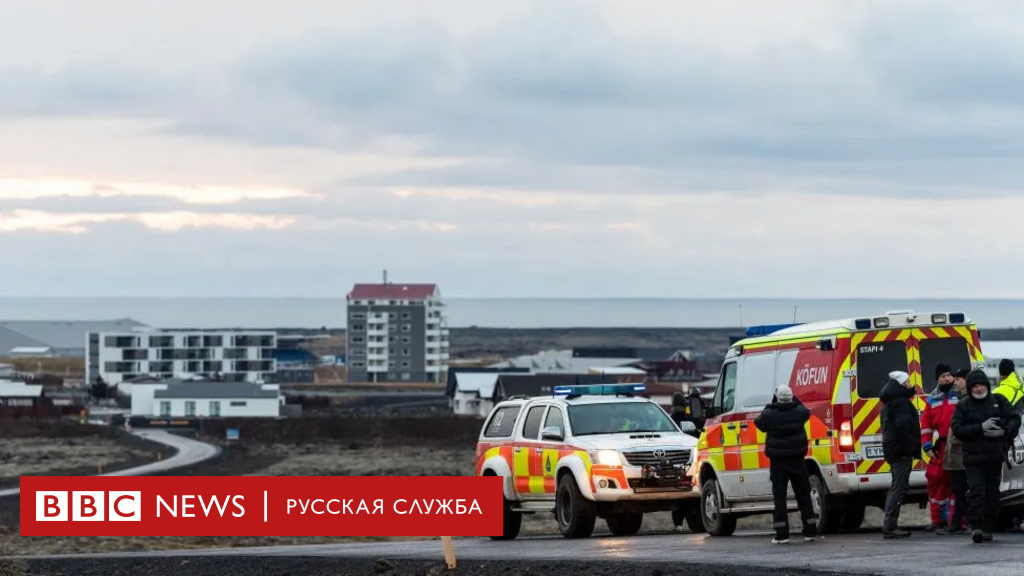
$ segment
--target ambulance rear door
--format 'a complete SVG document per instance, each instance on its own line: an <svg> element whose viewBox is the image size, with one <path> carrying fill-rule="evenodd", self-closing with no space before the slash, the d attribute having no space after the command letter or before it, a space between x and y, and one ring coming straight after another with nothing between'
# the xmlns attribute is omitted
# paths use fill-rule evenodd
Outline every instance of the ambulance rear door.
<svg viewBox="0 0 1024 576"><path fill-rule="evenodd" d="M854 333L851 340L852 363L855 381L852 394L852 425L855 447L862 457L857 469L858 474L870 474L888 472L888 467L884 460L880 414L882 405L879 398L882 389L889 380L889 373L893 371L913 372L909 368L914 350L908 343L912 330L881 330L879 331Z"/></svg>

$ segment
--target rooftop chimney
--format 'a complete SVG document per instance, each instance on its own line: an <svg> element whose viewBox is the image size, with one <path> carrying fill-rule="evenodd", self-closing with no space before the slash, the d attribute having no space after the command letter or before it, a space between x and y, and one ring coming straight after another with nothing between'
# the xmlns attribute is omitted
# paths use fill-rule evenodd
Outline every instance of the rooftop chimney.
<svg viewBox="0 0 1024 576"><path fill-rule="evenodd" d="M388 283L387 271L385 268L383 271L383 282L386 286Z"/></svg>

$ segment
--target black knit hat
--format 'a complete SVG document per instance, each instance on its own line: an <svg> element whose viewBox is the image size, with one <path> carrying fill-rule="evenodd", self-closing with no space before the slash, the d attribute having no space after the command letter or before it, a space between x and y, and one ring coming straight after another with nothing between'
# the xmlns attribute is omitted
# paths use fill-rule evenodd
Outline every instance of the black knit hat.
<svg viewBox="0 0 1024 576"><path fill-rule="evenodd" d="M969 388L980 384L990 388L991 383L988 377L983 370L975 369L968 374L966 378L966 383Z"/></svg>
<svg viewBox="0 0 1024 576"><path fill-rule="evenodd" d="M967 368L962 367L958 369L953 374L954 377L959 378L964 378L968 375L969 371Z"/></svg>
<svg viewBox="0 0 1024 576"><path fill-rule="evenodd" d="M935 375L936 379L940 377L941 375L946 373L951 372L951 368L945 364L941 363L936 366Z"/></svg>
<svg viewBox="0 0 1024 576"><path fill-rule="evenodd" d="M1009 375L1015 371L1015 365L1013 361L1007 358L1000 360L999 367L999 372L1000 376L1004 377Z"/></svg>

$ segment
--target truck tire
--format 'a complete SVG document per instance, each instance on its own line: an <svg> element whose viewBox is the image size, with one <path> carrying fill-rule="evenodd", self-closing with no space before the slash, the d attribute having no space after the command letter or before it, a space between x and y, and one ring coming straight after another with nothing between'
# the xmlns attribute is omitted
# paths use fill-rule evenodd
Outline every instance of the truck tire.
<svg viewBox="0 0 1024 576"><path fill-rule="evenodd" d="M567 538L586 538L592 535L596 522L596 507L593 502L586 500L579 489L572 474L564 474L560 479L557 487L555 513L560 532Z"/></svg>
<svg viewBox="0 0 1024 576"><path fill-rule="evenodd" d="M635 512L624 513L609 515L606 519L606 523L610 532L615 536L632 536L639 532L642 525L644 514Z"/></svg>
<svg viewBox="0 0 1024 576"><path fill-rule="evenodd" d="M700 510L702 523L711 536L731 536L735 531L737 522L735 516L721 513L722 503L717 480L713 478L706 480L701 489L701 503Z"/></svg>
<svg viewBox="0 0 1024 576"><path fill-rule="evenodd" d="M706 533L706 528L703 522L703 517L701 513L700 501L695 499L694 503L687 505L684 509L684 517L688 528L695 533Z"/></svg>
<svg viewBox="0 0 1024 576"><path fill-rule="evenodd" d="M501 536L491 536L491 540L511 540L516 538L520 532L522 521L522 514L512 510L513 503L505 498L503 512L503 532Z"/></svg>

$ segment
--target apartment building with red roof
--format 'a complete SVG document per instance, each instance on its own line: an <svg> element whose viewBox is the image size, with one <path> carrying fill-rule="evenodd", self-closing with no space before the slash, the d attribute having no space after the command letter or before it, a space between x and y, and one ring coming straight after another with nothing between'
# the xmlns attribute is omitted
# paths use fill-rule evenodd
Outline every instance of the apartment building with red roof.
<svg viewBox="0 0 1024 576"><path fill-rule="evenodd" d="M443 382L447 371L449 358L449 332L445 307L438 285L430 283L389 283L386 271L382 283L357 283L347 295L347 319L346 340L349 382Z"/></svg>

